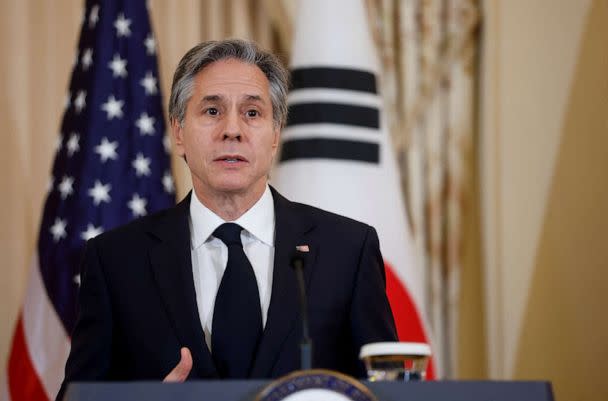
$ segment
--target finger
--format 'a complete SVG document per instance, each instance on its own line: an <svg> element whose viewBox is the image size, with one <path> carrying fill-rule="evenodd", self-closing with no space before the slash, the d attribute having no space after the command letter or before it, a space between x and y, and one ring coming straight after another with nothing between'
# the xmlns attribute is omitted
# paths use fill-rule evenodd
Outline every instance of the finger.
<svg viewBox="0 0 608 401"><path fill-rule="evenodd" d="M192 368L193 364L192 357L190 352L188 348L182 347L180 351L181 355L180 361L170 373L164 378L163 382L184 382L188 376Z"/></svg>

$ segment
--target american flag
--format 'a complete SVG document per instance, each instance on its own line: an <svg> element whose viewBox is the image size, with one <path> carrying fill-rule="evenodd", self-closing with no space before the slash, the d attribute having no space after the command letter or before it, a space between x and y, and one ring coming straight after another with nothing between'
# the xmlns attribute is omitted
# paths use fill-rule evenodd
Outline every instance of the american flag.
<svg viewBox="0 0 608 401"><path fill-rule="evenodd" d="M25 302L17 323L7 369L6 388L0 396L7 400L53 400L59 390L70 345L70 334L75 322L80 260L86 241L102 232L154 211L171 206L175 200L173 179L170 168L169 143L166 136L158 78L156 43L151 29L146 2L142 0L88 0L85 5L83 20L53 166L51 180L39 232L37 252L33 259Z"/></svg>

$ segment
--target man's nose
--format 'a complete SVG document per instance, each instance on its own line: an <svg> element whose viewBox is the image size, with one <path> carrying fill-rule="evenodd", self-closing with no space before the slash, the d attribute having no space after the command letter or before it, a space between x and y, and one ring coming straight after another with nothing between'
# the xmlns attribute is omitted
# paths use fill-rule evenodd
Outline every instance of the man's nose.
<svg viewBox="0 0 608 401"><path fill-rule="evenodd" d="M225 119L226 123L224 127L224 130L222 138L224 140L231 140L235 139L239 141L241 140L241 130L239 122L239 116L237 112L229 112Z"/></svg>

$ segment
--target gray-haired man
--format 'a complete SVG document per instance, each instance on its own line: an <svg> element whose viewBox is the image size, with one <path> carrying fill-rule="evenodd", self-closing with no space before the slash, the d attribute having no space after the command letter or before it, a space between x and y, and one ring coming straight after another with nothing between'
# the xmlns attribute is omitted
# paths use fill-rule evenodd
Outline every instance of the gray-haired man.
<svg viewBox="0 0 608 401"><path fill-rule="evenodd" d="M286 124L288 73L275 56L246 41L230 40L203 43L190 50L180 62L173 80L169 111L175 150L186 161L192 177L193 191L175 207L102 234L88 243L83 266L79 319L72 337L72 347L60 396L69 381L92 380L175 380L215 378L273 378L300 368L298 343L301 335L296 280L289 263L296 249L307 249L305 272L312 339L314 343L314 367L332 369L360 377L364 372L357 356L360 347L367 342L396 340L394 322L384 289L385 279L377 235L374 228L350 219L287 200L268 185L267 177L278 148L280 129Z"/></svg>

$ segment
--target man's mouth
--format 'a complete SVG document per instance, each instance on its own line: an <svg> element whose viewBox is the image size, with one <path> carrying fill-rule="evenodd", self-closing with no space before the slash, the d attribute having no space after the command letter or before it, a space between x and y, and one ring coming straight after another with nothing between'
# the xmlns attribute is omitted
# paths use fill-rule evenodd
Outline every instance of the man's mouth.
<svg viewBox="0 0 608 401"><path fill-rule="evenodd" d="M243 157L239 155L225 155L227 156L222 156L216 159L216 161L220 161L225 162L232 164L240 162L246 162L247 160Z"/></svg>

